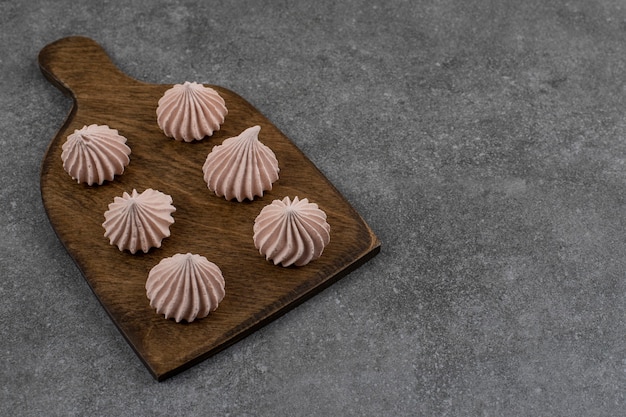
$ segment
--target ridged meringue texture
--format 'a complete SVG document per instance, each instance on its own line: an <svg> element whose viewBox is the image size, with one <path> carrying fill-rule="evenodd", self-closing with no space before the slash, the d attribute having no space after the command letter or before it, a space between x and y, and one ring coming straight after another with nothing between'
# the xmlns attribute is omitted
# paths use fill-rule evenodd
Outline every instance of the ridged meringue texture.
<svg viewBox="0 0 626 417"><path fill-rule="evenodd" d="M224 100L216 90L195 82L186 82L182 84L177 84L167 90L159 100L156 112L158 125L166 135L180 141L191 142L195 140L201 140L207 136L211 136L215 131L219 130L228 112Z"/></svg>
<svg viewBox="0 0 626 417"><path fill-rule="evenodd" d="M270 204L264 207L256 218L253 228L254 232L253 241L259 252L276 265L280 263L286 267L291 265L302 266L320 257L324 249L330 240L330 225L326 222L327 217L325 212L319 208L317 204L309 202L307 198L300 199L296 196L292 202L288 196L280 200L275 200Z"/></svg>
<svg viewBox="0 0 626 417"><path fill-rule="evenodd" d="M126 144L127 139L123 136L119 135L117 130L110 128L106 125L92 124L74 132L68 136L66 141L62 146L62 152L61 156L64 169L74 180L92 185L96 184L101 185L105 180L109 181L113 180L114 176L122 174L130 161L131 150Z"/></svg>
<svg viewBox="0 0 626 417"><path fill-rule="evenodd" d="M225 282L220 268L203 256L189 253L185 254L178 254L161 260L159 264L152 268L145 285L147 297L149 298L151 307L155 308L158 314L163 314L166 319L173 318L177 323L183 320L191 322L198 318L203 318L216 309L225 296Z"/></svg>
<svg viewBox="0 0 626 417"><path fill-rule="evenodd" d="M258 137L261 127L257 125L244 130L239 136L226 139L221 145L215 146L208 155L203 167L204 178L209 189L215 192L217 196L226 198L227 200L236 199L240 202L245 199L252 200L257 196L262 196L264 192L272 189L272 184L279 178L279 171L278 162L274 153L271 149L259 141Z"/></svg>
<svg viewBox="0 0 626 417"><path fill-rule="evenodd" d="M159 248L164 238L170 236L169 226L175 222L171 214L177 210L172 204L172 197L157 190L147 189L139 194L134 188L130 195L125 191L121 197L115 197L113 202L108 205L108 210L104 213L105 221L102 225L105 229L105 237L109 238L111 245L116 245L120 251L128 250L134 255L139 249L146 253L153 247Z"/></svg>

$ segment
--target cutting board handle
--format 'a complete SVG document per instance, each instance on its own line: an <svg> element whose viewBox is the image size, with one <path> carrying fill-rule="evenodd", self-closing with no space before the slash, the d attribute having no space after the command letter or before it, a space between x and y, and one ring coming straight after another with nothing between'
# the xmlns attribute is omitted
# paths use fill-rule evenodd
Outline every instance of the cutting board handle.
<svg viewBox="0 0 626 417"><path fill-rule="evenodd" d="M104 88L118 89L123 86L141 83L126 75L115 65L102 47L96 42L90 38L78 36L72 36L60 39L44 47L40 52L38 58L39 67L46 78L65 94L78 98L88 99L90 88L93 93L93 86Z"/></svg>

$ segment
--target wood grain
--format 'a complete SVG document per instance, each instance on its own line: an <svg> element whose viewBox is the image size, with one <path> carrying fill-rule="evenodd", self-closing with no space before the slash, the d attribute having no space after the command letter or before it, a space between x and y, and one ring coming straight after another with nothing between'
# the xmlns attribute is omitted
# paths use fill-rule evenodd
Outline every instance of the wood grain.
<svg viewBox="0 0 626 417"><path fill-rule="evenodd" d="M123 335L154 377L163 380L205 359L239 340L320 291L373 257L380 250L380 242L356 211L303 153L262 114L235 92L211 84L225 99L229 112L221 129L209 138L192 143L177 142L165 136L158 128L155 111L158 100L171 85L146 84L123 74L95 41L83 37L62 38L43 48L39 55L39 65L46 78L73 99L73 106L64 124L49 145L41 165L41 194L48 217L59 238L80 269L97 297ZM145 292L145 283L149 270L163 258L185 252L202 254L222 268L226 283L226 295L218 309L206 318L185 324L164 319L151 308ZM282 268L266 261L255 248L251 237L254 218L266 204L284 196L308 198L326 212L331 229L331 240L321 258L303 267ZM238 135L246 127L261 125L260 140L275 152L280 164L280 178L263 197L241 203L217 197L207 187L203 179L202 166L210 150L227 138ZM156 189L172 196L176 210L170 236L164 240L161 248L149 250L148 254L121 252L103 236L104 212L115 197L136 189L140 192L148 188ZM100 186L89 186L75 182L63 169L60 154L67 134L93 123L107 125L126 137L132 150L131 161L124 174Z"/></svg>

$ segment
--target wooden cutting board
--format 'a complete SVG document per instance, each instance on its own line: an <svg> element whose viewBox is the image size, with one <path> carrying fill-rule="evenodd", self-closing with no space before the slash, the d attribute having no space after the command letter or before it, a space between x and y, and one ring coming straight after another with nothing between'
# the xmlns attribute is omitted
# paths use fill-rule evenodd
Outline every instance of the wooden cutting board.
<svg viewBox="0 0 626 417"><path fill-rule="evenodd" d="M45 77L73 100L73 107L65 122L49 145L41 165L41 194L48 217L57 234L110 317L154 377L161 381L213 355L278 317L355 269L380 251L380 242L365 222L338 191L292 142L255 108L233 91L211 85L225 100L229 112L221 129L209 138L191 143L178 142L165 136L156 124L157 101L171 85L159 85L140 82L122 73L97 43L85 37L67 37L44 47L39 54L39 65ZM226 295L218 309L206 318L189 323L176 323L159 315L150 306L144 289L148 273L162 258L188 252L201 254L219 266L226 280ZM331 229L331 240L321 258L303 267L275 266L260 255L252 240L254 220L264 206L285 196L307 198L326 212ZM273 150L279 162L280 178L262 198L240 203L219 198L208 189L203 179L202 166L212 147L254 125L261 125L259 139ZM176 208L170 237L164 240L161 248L153 248L147 253L121 252L104 237L104 214L113 198L136 189L140 192L150 187L170 195ZM126 137L132 151L130 163L123 175L101 185L89 186L75 182L62 168L61 146L74 130L90 124L107 125Z"/></svg>

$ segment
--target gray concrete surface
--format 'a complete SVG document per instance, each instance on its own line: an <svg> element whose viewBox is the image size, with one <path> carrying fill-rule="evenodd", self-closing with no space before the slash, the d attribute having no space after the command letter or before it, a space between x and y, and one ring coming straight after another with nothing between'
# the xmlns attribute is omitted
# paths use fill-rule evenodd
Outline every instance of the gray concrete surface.
<svg viewBox="0 0 626 417"><path fill-rule="evenodd" d="M0 414L10 416L588 416L626 416L626 212L626 3L622 0L566 0L266 1L91 1L0 1L0 235ZM68 113L72 103L42 77L35 62L39 49L56 39L73 34L89 36L101 43L121 69L137 79L158 84L192 80L222 85L243 95L292 139L354 205L384 243L379 256L321 294L222 353L163 383L155 383L105 314L50 227L39 197L39 165L47 146Z"/></svg>

